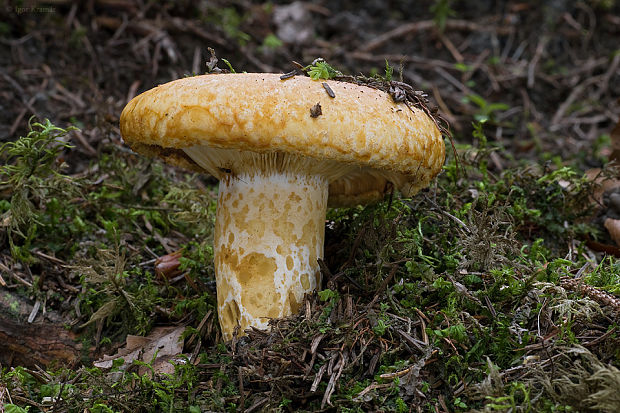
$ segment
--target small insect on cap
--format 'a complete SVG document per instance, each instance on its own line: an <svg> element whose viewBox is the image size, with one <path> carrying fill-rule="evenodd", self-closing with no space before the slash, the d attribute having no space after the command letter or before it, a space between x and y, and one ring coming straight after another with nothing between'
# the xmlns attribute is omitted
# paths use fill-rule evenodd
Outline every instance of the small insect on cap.
<svg viewBox="0 0 620 413"><path fill-rule="evenodd" d="M305 293L314 290L321 280L317 260L323 256L324 219L327 205L344 206L380 200L391 187L409 196L426 186L441 169L445 155L443 139L433 120L423 110L397 102L387 93L370 87L334 80L316 81L302 75L281 79L279 74L250 74L214 74L184 78L156 87L132 99L122 112L120 126L123 139L136 152L161 158L174 165L209 173L220 179L214 251L218 288L218 309L224 337L231 338L236 326L265 328L269 318L281 317L297 310Z"/></svg>

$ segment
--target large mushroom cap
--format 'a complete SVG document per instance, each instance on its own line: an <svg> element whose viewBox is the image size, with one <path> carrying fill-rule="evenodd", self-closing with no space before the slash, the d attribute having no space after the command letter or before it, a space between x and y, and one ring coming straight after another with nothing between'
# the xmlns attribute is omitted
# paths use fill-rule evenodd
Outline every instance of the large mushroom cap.
<svg viewBox="0 0 620 413"><path fill-rule="evenodd" d="M252 154L292 155L295 160L320 161L319 168L329 168L329 205L336 206L370 202L382 198L389 182L408 196L426 186L441 169L445 155L443 139L433 120L421 110L403 103L396 103L388 93L370 87L334 80L316 81L304 76L281 80L279 74L215 74L190 77L170 82L145 92L133 99L123 110L120 121L121 133L126 143L136 151L147 155L158 156L175 165L198 171L206 171L220 178L231 168L231 151L246 153L243 162L253 162ZM184 151L195 146L213 148L200 165ZM322 107L320 116L310 110L318 104ZM323 84L327 84L335 96L331 98Z"/></svg>

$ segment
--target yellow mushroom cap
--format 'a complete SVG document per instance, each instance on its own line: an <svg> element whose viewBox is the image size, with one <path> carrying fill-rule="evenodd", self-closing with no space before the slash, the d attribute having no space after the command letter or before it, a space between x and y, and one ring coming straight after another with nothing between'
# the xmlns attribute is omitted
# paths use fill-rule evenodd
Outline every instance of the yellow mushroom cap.
<svg viewBox="0 0 620 413"><path fill-rule="evenodd" d="M284 154L298 160L319 161L320 168L334 169L326 175L330 185L329 204L335 206L368 202L382 198L388 182L408 196L426 186L441 169L445 156L445 146L440 132L431 118L419 109L395 102L388 93L369 87L336 80L316 81L304 76L281 80L279 74L213 74L184 78L164 84L145 92L131 100L122 112L120 123L122 137L131 148L143 154L160 157L173 164L197 171L206 171L220 178L220 169L230 169L231 158L229 150L246 152L244 163L255 154ZM183 151L196 146L213 148L212 153L201 166ZM321 107L320 116L310 111L318 102ZM335 96L330 98L323 83L327 84Z"/></svg>

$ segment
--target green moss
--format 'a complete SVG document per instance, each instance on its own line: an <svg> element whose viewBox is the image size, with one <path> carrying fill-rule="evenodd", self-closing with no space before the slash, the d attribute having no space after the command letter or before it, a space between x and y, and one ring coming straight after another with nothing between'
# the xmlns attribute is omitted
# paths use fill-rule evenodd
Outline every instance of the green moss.
<svg viewBox="0 0 620 413"><path fill-rule="evenodd" d="M213 187L208 183L198 190L195 176L183 175L159 163L106 147L95 169L78 179L65 175L59 156L72 148L61 139L66 132L48 123L32 124L32 131L18 142L3 146L2 186L0 209L13 259L28 268L42 265L33 251L47 252L68 263L54 275L82 288L76 301L85 349L93 345L97 328L101 328L102 343L119 343L125 334L146 334L155 322L190 324L186 336L202 339L196 363L179 363L170 376L139 375L133 369L106 372L96 369L49 371L53 378L41 383L24 368L1 372L0 382L12 392L37 401L63 393L66 411L182 411L246 409L261 401L260 409L309 411L329 407L341 411L406 411L412 406L431 413L445 405L455 411L578 411L604 405L610 399L585 395L610 394L619 362L615 325L602 305L574 290L567 289L563 281L578 274L584 284L619 296L620 268L612 257L593 263L579 237L593 231L587 222L589 185L576 168L562 164L543 168L511 166L500 172L490 169L490 153L499 149L487 141L481 124L474 126L475 145L458 147L461 164L450 158L435 186L411 199L390 197L374 205L329 211L323 289L301 306L301 313L284 320L274 320L271 333L256 332L228 346L217 342L212 239L216 205ZM183 275L176 282L154 275L154 259L180 248L179 270ZM318 79L334 76L327 64L315 63L313 71ZM559 387L549 384L560 370L573 379ZM41 294L48 281L38 278L30 294ZM77 298L58 292L45 297L62 302ZM593 383L571 366L574 362L596 379ZM568 397L572 391L585 394L581 399ZM314 392L308 391L321 370ZM592 350L575 350L587 342ZM591 337L606 334L599 344ZM323 399L328 388L331 407ZM197 327L204 318L208 326ZM386 66L386 78L393 74Z"/></svg>

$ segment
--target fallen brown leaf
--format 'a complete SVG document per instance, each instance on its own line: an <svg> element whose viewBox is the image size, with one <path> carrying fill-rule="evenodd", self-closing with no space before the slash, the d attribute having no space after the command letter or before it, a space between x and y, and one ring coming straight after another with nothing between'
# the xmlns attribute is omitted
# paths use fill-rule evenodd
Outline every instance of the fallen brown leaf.
<svg viewBox="0 0 620 413"><path fill-rule="evenodd" d="M186 327L181 326L177 327L155 327L147 337L128 335L126 341L126 346L113 355L107 355L92 364L97 367L104 369L108 369L112 367L115 360L123 358L123 368L127 367L137 360L150 364L155 373L164 374L174 373L174 366L169 362L177 356L182 354L183 346L183 340L179 340ZM139 374L144 374L149 370L145 367L140 367Z"/></svg>
<svg viewBox="0 0 620 413"><path fill-rule="evenodd" d="M608 218L603 222L605 227L616 244L620 246L620 220L616 219Z"/></svg>
<svg viewBox="0 0 620 413"><path fill-rule="evenodd" d="M601 206L603 203L603 193L613 190L612 189L620 187L620 179L615 177L610 177L603 174L601 168L594 168L585 172L586 177L595 184L594 185L592 196L593 199L596 203L595 207Z"/></svg>
<svg viewBox="0 0 620 413"><path fill-rule="evenodd" d="M182 249L174 252L157 258L154 265L155 272L158 276L169 280L182 273L179 268L181 263L179 259L182 257Z"/></svg>

